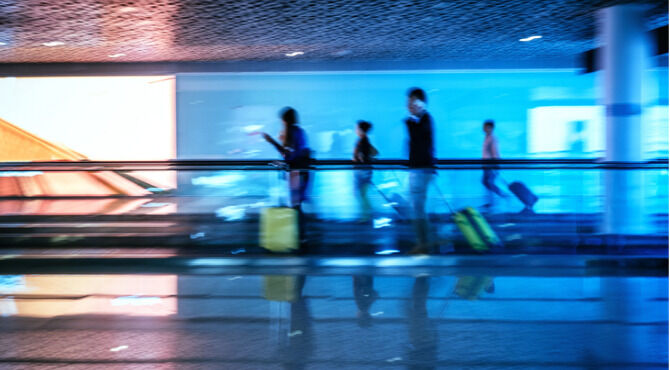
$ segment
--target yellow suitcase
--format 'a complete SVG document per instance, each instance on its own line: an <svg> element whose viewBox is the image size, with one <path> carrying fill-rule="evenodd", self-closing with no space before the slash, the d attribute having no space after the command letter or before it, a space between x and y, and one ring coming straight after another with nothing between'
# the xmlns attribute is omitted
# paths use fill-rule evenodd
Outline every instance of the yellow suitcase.
<svg viewBox="0 0 670 370"><path fill-rule="evenodd" d="M259 231L260 246L272 252L289 252L298 249L299 245L298 220L298 213L296 209L285 207L274 207L272 208L266 208L261 211L260 218L260 233Z"/></svg>
<svg viewBox="0 0 670 370"><path fill-rule="evenodd" d="M271 301L288 302L295 302L298 296L297 285L297 281L295 276L271 275L268 276L264 276L264 290L263 294L264 298Z"/></svg>

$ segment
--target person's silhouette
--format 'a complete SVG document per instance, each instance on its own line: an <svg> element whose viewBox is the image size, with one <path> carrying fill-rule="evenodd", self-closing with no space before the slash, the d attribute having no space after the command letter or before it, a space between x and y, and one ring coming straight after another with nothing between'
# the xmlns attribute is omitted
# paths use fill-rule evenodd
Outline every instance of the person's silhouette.
<svg viewBox="0 0 670 370"><path fill-rule="evenodd" d="M378 293L374 290L373 283L373 277L368 275L355 275L353 278L353 289L354 297L358 310L357 315L358 325L361 327L369 327L372 323L372 318L369 312L371 306L378 297Z"/></svg>
<svg viewBox="0 0 670 370"><path fill-rule="evenodd" d="M438 328L430 320L426 306L429 289L429 277L425 276L416 278L412 291L412 297L408 314L409 333L410 347L408 355L408 369L417 370L421 370L434 369L437 360L438 340Z"/></svg>

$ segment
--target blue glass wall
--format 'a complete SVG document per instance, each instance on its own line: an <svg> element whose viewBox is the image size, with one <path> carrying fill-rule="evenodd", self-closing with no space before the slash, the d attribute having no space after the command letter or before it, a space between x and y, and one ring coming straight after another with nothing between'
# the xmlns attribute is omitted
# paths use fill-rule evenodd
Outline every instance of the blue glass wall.
<svg viewBox="0 0 670 370"><path fill-rule="evenodd" d="M509 158L548 157L591 158L600 157L604 148L604 109L599 104L599 74L580 75L574 70L463 70L459 71L414 71L184 74L177 76L177 158L227 158L244 159L277 158L276 152L258 137L248 134L260 130L276 135L281 128L276 112L284 106L292 106L298 110L303 127L307 130L312 148L320 159L350 158L356 138L354 131L355 122L360 119L370 120L375 126L371 136L382 158L404 158L406 154L406 134L402 119L406 116L405 93L410 86L420 86L428 92L428 108L435 118L436 150L439 158L480 158L483 135L481 127L484 119L495 119L502 157ZM644 125L645 149L647 157L667 157L668 147L667 118L668 114L667 67L651 73L645 94Z"/></svg>

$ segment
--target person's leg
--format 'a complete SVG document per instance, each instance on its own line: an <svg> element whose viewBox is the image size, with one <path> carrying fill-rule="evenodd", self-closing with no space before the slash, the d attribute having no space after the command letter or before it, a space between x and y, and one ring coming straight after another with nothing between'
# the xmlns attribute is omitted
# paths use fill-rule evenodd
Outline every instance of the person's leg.
<svg viewBox="0 0 670 370"><path fill-rule="evenodd" d="M370 182L362 183L359 189L361 202L362 219L367 221L371 219L371 211L372 207L367 195L368 190L370 186Z"/></svg>
<svg viewBox="0 0 670 370"><path fill-rule="evenodd" d="M484 197L486 200L486 202L483 207L490 206L491 201L490 192L488 185L487 171L488 170L484 169L482 175L481 182L485 189L485 193Z"/></svg>
<svg viewBox="0 0 670 370"><path fill-rule="evenodd" d="M367 197L367 191L370 185L371 179L371 171L367 170L354 170L354 180L355 192L359 206L359 221L368 221L371 217L371 206L369 201Z"/></svg>
<svg viewBox="0 0 670 370"><path fill-rule="evenodd" d="M493 206L494 200L494 196L493 196L495 184L494 185L493 179L495 176L491 169L484 169L482 179L482 183L486 189L486 198L487 202L485 206L489 207Z"/></svg>
<svg viewBox="0 0 670 370"><path fill-rule="evenodd" d="M410 173L410 189L414 214L414 225L417 238L417 247L422 252L427 252L428 242L428 233L429 227L425 210L428 186L432 178L432 174L430 172L423 170L412 170Z"/></svg>
<svg viewBox="0 0 670 370"><path fill-rule="evenodd" d="M302 208L302 204L307 198L306 194L310 176L309 170L292 170L289 175L289 180L291 200L291 207L295 209L298 213L298 227L299 239L301 244L306 238L305 216Z"/></svg>
<svg viewBox="0 0 670 370"><path fill-rule="evenodd" d="M310 184L311 176L311 172L308 170L301 170L300 173L300 203L304 202L308 200L308 189Z"/></svg>
<svg viewBox="0 0 670 370"><path fill-rule="evenodd" d="M498 195L499 196L504 198L506 196L505 195L501 189L496 185L496 180L498 176L498 171L496 170L490 170L491 172L490 177L489 184L491 191Z"/></svg>
<svg viewBox="0 0 670 370"><path fill-rule="evenodd" d="M290 202L290 207L296 208L300 206L301 200L301 178L299 170L293 170L289 172L289 179L288 184L289 182Z"/></svg>
<svg viewBox="0 0 670 370"><path fill-rule="evenodd" d="M421 170L410 170L409 178L411 198L415 219L420 219L425 218L425 211L426 195L428 184L428 178L425 172Z"/></svg>
<svg viewBox="0 0 670 370"><path fill-rule="evenodd" d="M372 184L372 170L365 170L364 173L360 189L361 193L362 207L364 218L368 221L372 216L372 207L369 199L367 194L369 189Z"/></svg>

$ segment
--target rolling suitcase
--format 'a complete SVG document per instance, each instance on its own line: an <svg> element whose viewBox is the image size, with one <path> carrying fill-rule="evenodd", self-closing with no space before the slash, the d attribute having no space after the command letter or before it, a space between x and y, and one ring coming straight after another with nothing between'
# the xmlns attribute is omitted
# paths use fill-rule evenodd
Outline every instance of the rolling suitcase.
<svg viewBox="0 0 670 370"><path fill-rule="evenodd" d="M452 219L463 235L471 248L477 252L485 252L493 248L501 247L503 245L497 235L478 211L471 207L467 207L459 211L452 213Z"/></svg>
<svg viewBox="0 0 670 370"><path fill-rule="evenodd" d="M261 247L272 252L285 253L299 249L299 218L298 211L293 208L282 206L266 208L261 210L259 224L259 243ZM281 187L285 180L282 171L287 168L280 163L279 170L279 185ZM277 200L277 204L286 204L287 200L282 200L281 194Z"/></svg>
<svg viewBox="0 0 670 370"><path fill-rule="evenodd" d="M455 212L445 197L437 184L435 184L435 187L443 201L444 201L451 214L452 219L465 238L469 246L474 250L481 253L488 251L492 248L502 247L502 242L483 216L478 211L471 207L467 207Z"/></svg>
<svg viewBox="0 0 670 370"><path fill-rule="evenodd" d="M272 252L290 252L299 248L298 211L292 208L286 207L274 207L272 208L266 208L261 211L260 218L260 231L259 235L260 241L260 246Z"/></svg>
<svg viewBox="0 0 670 370"><path fill-rule="evenodd" d="M538 197L534 194L522 183L517 181L510 184L508 184L508 189L525 205L526 209L531 210L534 205L538 200Z"/></svg>

